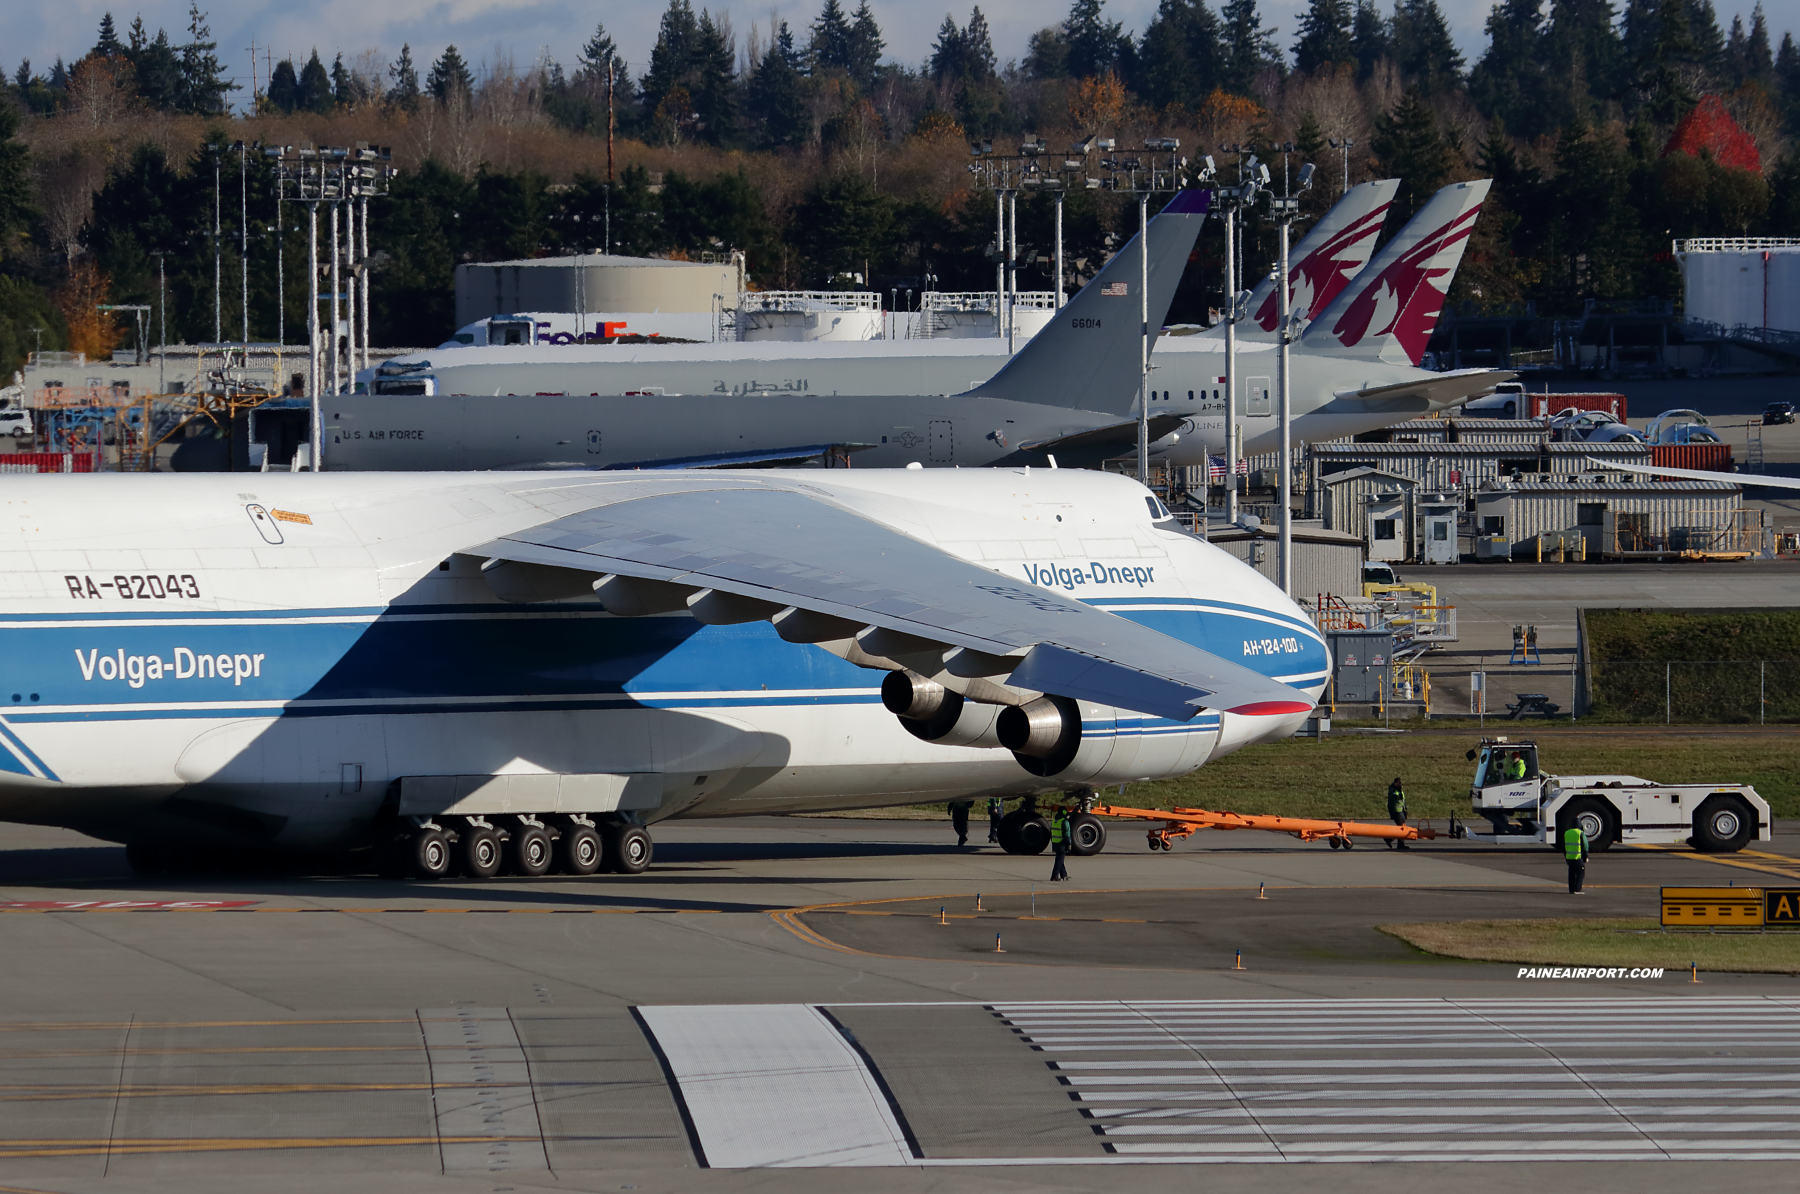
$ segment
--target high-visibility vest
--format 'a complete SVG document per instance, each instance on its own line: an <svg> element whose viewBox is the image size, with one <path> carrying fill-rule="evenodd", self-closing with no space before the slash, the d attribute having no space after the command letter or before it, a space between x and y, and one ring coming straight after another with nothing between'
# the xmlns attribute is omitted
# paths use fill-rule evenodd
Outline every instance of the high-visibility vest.
<svg viewBox="0 0 1800 1194"><path fill-rule="evenodd" d="M1524 760L1519 759L1510 761L1507 768L1507 779L1516 780L1525 778L1526 772L1526 766Z"/></svg>
<svg viewBox="0 0 1800 1194"><path fill-rule="evenodd" d="M1566 859L1570 861L1581 861L1586 851L1586 845L1583 832L1578 826L1571 826L1564 832L1564 846Z"/></svg>
<svg viewBox="0 0 1800 1194"><path fill-rule="evenodd" d="M1051 819L1051 839L1052 844L1064 842L1066 836L1067 828L1067 818L1059 814Z"/></svg>

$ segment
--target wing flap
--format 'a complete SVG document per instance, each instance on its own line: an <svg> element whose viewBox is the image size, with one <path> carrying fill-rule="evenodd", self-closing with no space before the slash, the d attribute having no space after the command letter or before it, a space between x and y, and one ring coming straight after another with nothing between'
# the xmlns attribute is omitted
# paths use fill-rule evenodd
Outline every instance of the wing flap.
<svg viewBox="0 0 1800 1194"><path fill-rule="evenodd" d="M746 482L717 489L677 488L568 514L470 549L470 555L610 576L624 576L691 587L699 600L710 590L852 623L865 635L909 635L934 646L1018 659L1011 684L1180 720L1199 711L1276 703L1311 705L1300 691L1135 622L981 567L809 493ZM1060 685L1046 689L1020 679L1022 674Z"/></svg>

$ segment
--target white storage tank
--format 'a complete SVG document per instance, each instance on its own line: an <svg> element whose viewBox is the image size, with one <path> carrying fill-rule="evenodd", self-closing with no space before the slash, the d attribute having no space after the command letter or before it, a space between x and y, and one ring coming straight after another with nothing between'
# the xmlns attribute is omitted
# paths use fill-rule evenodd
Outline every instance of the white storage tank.
<svg viewBox="0 0 1800 1194"><path fill-rule="evenodd" d="M1728 331L1739 326L1800 332L1800 238L1696 238L1675 242L1674 250L1684 278L1684 311L1688 320L1716 324Z"/></svg>
<svg viewBox="0 0 1800 1194"><path fill-rule="evenodd" d="M455 268L456 326L460 328L494 315L518 312L710 312L735 305L744 283L743 258L717 262L689 262L595 254L577 256L461 264Z"/></svg>
<svg viewBox="0 0 1800 1194"><path fill-rule="evenodd" d="M888 320L878 293L846 291L765 291L742 294L737 306L737 336L743 341L866 341L886 338Z"/></svg>

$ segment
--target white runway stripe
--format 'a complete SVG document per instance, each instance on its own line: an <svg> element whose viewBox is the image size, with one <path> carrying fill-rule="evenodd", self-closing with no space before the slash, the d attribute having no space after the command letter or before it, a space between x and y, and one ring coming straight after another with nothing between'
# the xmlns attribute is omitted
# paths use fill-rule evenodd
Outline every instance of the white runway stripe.
<svg viewBox="0 0 1800 1194"><path fill-rule="evenodd" d="M1106 1147L1123 1160L1261 1162L1269 1161L1603 1159L1788 1159L1800 1119L1800 1002L1788 998L1685 998L1678 1001L1631 1000L1170 1002L995 1005L995 1012L1046 1059ZM1494 1149L1493 1132L1503 1130L1509 1147Z"/></svg>
<svg viewBox="0 0 1800 1194"><path fill-rule="evenodd" d="M644 1006L637 1011L658 1046L706 1165L716 1168L904 1165L914 1162L914 1153L877 1079L859 1053L820 1009L806 1005Z"/></svg>

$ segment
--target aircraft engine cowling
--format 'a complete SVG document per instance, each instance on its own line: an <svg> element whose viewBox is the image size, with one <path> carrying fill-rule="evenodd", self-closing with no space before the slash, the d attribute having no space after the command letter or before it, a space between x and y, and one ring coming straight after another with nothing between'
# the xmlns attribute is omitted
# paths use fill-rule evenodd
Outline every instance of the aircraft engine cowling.
<svg viewBox="0 0 1800 1194"><path fill-rule="evenodd" d="M1076 702L1064 697L1047 695L1022 705L1004 707L996 721L996 728L1001 745L1012 751L1022 766L1035 775L1050 776L1060 773L1075 760L1082 740L1082 714Z"/></svg>
<svg viewBox="0 0 1800 1194"><path fill-rule="evenodd" d="M915 737L938 745L996 747L1000 745L995 728L999 707L966 699L961 695L915 673L899 671L889 673L883 683L883 705L896 714L902 726Z"/></svg>
<svg viewBox="0 0 1800 1194"><path fill-rule="evenodd" d="M961 698L936 682L909 671L890 671L881 684L882 703L891 712L904 719L928 722L954 701L960 703Z"/></svg>

